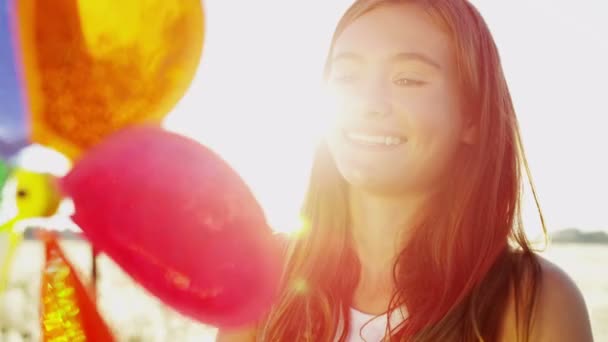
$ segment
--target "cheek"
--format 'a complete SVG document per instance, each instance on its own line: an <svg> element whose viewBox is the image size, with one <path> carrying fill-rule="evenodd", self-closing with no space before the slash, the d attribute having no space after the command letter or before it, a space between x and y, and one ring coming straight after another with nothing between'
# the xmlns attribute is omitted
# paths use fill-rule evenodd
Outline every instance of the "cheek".
<svg viewBox="0 0 608 342"><path fill-rule="evenodd" d="M410 136L413 143L432 147L436 145L437 148L445 148L449 145L458 144L459 139L463 126L462 116L459 109L457 98L452 91L442 86L421 90L408 96L399 96L397 102L398 112L401 112L409 126Z"/></svg>
<svg viewBox="0 0 608 342"><path fill-rule="evenodd" d="M436 179L448 168L461 143L461 134L463 127L463 122L457 101L451 93L441 89L435 89L434 91L420 92L417 96L403 97L399 104L400 110L404 115L408 126L411 161L419 176L423 178Z"/></svg>
<svg viewBox="0 0 608 342"><path fill-rule="evenodd" d="M333 91L325 102L325 107L327 114L328 121L330 122L332 127L340 126L352 119L357 110L358 104L357 96L356 96L351 93L343 91Z"/></svg>

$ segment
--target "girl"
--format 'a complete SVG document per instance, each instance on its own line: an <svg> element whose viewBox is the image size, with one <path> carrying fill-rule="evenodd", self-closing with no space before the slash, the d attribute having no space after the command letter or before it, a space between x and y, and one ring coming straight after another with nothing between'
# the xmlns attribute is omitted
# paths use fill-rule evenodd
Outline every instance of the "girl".
<svg viewBox="0 0 608 342"><path fill-rule="evenodd" d="M219 332L218 341L552 341L592 341L587 311L579 290L563 272L534 253L524 235L519 212L522 166L526 166L514 110L492 35L477 10L465 0L357 0L339 22L332 41L325 72L327 88L334 101L331 130L317 152L303 213L309 224L307 229L290 243L287 253L282 291L274 307L265 319L249 329Z"/></svg>

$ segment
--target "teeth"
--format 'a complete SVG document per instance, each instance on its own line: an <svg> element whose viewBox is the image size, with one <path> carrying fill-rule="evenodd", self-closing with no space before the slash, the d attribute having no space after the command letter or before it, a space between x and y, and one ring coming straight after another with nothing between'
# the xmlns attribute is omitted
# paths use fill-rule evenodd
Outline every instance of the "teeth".
<svg viewBox="0 0 608 342"><path fill-rule="evenodd" d="M400 138L396 137L385 137L385 144L388 145L395 145L400 143Z"/></svg>
<svg viewBox="0 0 608 342"><path fill-rule="evenodd" d="M389 146L393 145L397 145L401 143L402 139L398 137L392 136L374 136L356 133L348 133L347 136L350 139L354 141L361 142L369 144L376 144L380 145L380 144Z"/></svg>

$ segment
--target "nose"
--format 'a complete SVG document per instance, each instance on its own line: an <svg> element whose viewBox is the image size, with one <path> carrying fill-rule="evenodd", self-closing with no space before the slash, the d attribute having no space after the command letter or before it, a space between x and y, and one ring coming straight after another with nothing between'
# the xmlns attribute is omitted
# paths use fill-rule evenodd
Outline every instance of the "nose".
<svg viewBox="0 0 608 342"><path fill-rule="evenodd" d="M360 95L361 101L361 113L365 118L374 119L383 118L392 115L392 108L390 98L389 89L385 81L381 79L377 79L375 80L371 80L364 86Z"/></svg>

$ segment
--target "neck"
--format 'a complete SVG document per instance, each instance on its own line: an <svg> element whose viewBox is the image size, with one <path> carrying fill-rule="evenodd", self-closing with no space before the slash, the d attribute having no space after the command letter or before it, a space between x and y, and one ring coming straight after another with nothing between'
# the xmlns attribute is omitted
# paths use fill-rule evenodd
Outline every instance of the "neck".
<svg viewBox="0 0 608 342"><path fill-rule="evenodd" d="M352 189L349 192L349 200L352 235L354 242L354 247L359 259L361 266L358 283L353 296L352 305L362 311L377 314L385 312L395 291L393 269L399 253L407 241L409 235L421 216L422 208L427 199L422 196L401 196L397 197L379 196Z"/></svg>
<svg viewBox="0 0 608 342"><path fill-rule="evenodd" d="M393 266L399 253L411 232L412 228L418 223L421 211L427 196L416 195L394 196L380 196L353 189L349 193L349 201L351 217L351 226L354 243L361 265L361 281L376 279L384 284L388 278L392 281Z"/></svg>

